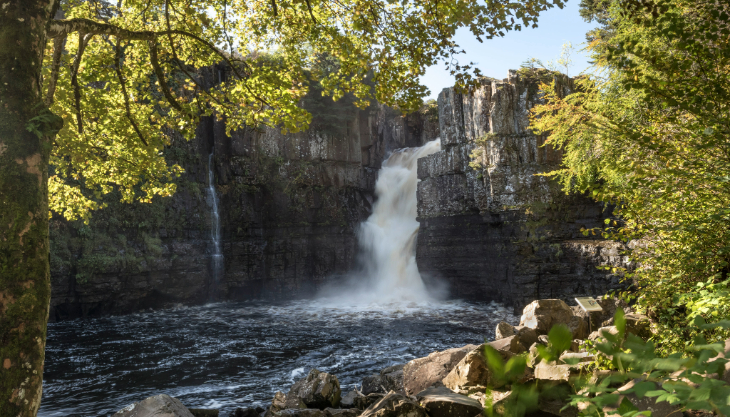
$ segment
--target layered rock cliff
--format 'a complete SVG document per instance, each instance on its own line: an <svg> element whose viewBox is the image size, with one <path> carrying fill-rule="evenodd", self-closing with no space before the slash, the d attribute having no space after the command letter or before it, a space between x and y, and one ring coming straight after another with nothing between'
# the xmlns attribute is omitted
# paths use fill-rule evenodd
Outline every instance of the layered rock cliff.
<svg viewBox="0 0 730 417"><path fill-rule="evenodd" d="M172 198L157 198L150 204L119 204L108 198L110 207L95 213L88 225L54 218L51 225L52 298L50 320L88 316L124 313L146 308L234 299L300 297L310 294L328 278L333 279L352 268L356 251L355 228L369 214L377 171L386 154L393 149L418 146L438 136L435 113L426 111L404 117L383 105L361 110L344 100L333 105L313 95L305 103L314 114L310 130L295 134L282 134L278 129L244 130L227 137L223 122L210 118L200 123L195 140L174 139L165 157L185 168L185 174L177 180L178 190ZM211 200L207 197L209 157L211 152L220 219L223 262L221 274L214 274L212 260L214 250L211 237Z"/></svg>
<svg viewBox="0 0 730 417"><path fill-rule="evenodd" d="M449 283L451 296L504 301L518 309L534 299L549 298L571 299L576 296L602 294L621 285L617 276L598 269L602 265L625 265L626 259L621 256L619 244L585 236L580 230L601 226L610 213L604 206L585 197L564 195L556 183L538 174L552 171L559 166L561 154L549 146L543 146L545 139L529 131L529 109L539 101L537 84L540 78L553 78L565 95L573 88L570 78L544 73L533 73L531 77L511 70L508 80L487 80L471 95L458 94L452 89L443 89L438 99L442 151L419 160L418 213L420 226L417 249L417 262L422 275L441 279Z"/></svg>

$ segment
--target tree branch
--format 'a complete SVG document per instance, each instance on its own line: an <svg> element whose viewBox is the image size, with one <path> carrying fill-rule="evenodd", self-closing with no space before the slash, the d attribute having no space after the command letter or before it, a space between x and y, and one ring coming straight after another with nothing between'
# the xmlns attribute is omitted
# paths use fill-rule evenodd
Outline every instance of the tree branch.
<svg viewBox="0 0 730 417"><path fill-rule="evenodd" d="M49 85L45 101L46 106L50 107L53 103L60 67L60 62L66 37L65 36L61 37L54 38L54 49L52 59L52 64L51 77L49 81Z"/></svg>
<svg viewBox="0 0 730 417"><path fill-rule="evenodd" d="M86 34L82 32L79 32L79 38L77 52L71 70L71 82L74 88L74 95L76 111L77 129L79 134L83 133L83 122L81 110L81 90L78 81L78 72L84 51L89 41L94 35L92 34Z"/></svg>
<svg viewBox="0 0 730 417"><path fill-rule="evenodd" d="M119 38L117 38L116 47L116 51L115 68L121 87L124 98L126 113L127 117L136 133L145 146L149 146L149 144L144 137L141 132L138 126L131 113L129 99L126 88L126 85L121 69L122 52Z"/></svg>
<svg viewBox="0 0 730 417"><path fill-rule="evenodd" d="M181 112L185 112L175 98L173 97L165 80L164 74L161 68L158 60L157 51L157 47L156 40L149 40L148 43L151 61L154 71L158 79L158 82L163 93L165 97L171 106Z"/></svg>
<svg viewBox="0 0 730 417"><path fill-rule="evenodd" d="M309 13L314 23L317 24L318 22L317 20L313 14L312 8L309 0L305 0L306 3L309 11Z"/></svg>

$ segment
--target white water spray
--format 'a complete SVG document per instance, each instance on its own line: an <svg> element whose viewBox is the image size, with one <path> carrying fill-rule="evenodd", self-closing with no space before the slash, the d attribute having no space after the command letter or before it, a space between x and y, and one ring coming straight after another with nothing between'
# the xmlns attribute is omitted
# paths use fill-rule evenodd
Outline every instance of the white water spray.
<svg viewBox="0 0 730 417"><path fill-rule="evenodd" d="M383 164L378 176L375 188L377 199L370 217L361 224L358 237L364 268L363 275L356 274L346 288L333 288L325 292L325 296L339 300L338 304L360 305L375 304L386 305L428 301L430 298L417 267L415 256L415 247L419 224L416 220L417 214L417 160L440 150L440 140L436 139L418 148L407 148L394 151Z"/></svg>
<svg viewBox="0 0 730 417"><path fill-rule="evenodd" d="M211 238L213 245L213 253L211 259L211 266L213 278L213 285L217 286L223 264L223 257L220 246L220 221L218 207L218 199L214 185L215 183L215 179L213 171L213 159L214 155L211 151L209 157L208 187L207 192L211 207ZM214 287L212 293L216 290Z"/></svg>

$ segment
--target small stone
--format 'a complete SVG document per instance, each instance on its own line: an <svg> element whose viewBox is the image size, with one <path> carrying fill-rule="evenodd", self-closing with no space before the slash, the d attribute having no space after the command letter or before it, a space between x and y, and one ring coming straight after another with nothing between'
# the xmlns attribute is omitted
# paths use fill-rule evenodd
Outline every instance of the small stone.
<svg viewBox="0 0 730 417"><path fill-rule="evenodd" d="M547 334L554 325L561 324L569 324L573 315L571 308L563 301L558 299L547 299L545 300L535 300L524 308L523 313L521 317L520 326L524 326L532 328L539 334Z"/></svg>
<svg viewBox="0 0 730 417"><path fill-rule="evenodd" d="M158 417L162 416L167 417L194 417L192 413L177 399L164 394L154 396L150 397L140 402L132 404L115 413L112 417Z"/></svg>
<svg viewBox="0 0 730 417"><path fill-rule="evenodd" d="M518 339L525 349L528 349L532 344L537 342L538 338L537 332L533 329L525 326L516 326L515 329L515 335Z"/></svg>
<svg viewBox="0 0 730 417"><path fill-rule="evenodd" d="M550 364L543 362L541 362L534 367L534 377L541 380L560 381L569 381L571 376L572 375L577 373L585 363L575 365L563 364Z"/></svg>

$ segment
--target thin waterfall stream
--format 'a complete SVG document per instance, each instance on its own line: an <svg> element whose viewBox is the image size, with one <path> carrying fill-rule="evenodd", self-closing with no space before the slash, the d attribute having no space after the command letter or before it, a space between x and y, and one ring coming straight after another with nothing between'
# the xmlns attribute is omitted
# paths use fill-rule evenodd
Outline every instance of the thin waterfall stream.
<svg viewBox="0 0 730 417"><path fill-rule="evenodd" d="M208 185L207 192L210 208L211 206L211 240L213 244L213 252L211 257L212 285L213 289L210 294L214 294L220 278L220 274L222 270L224 258L221 252L220 235L220 218L218 204L218 199L215 187L215 177L213 169L214 152L210 152L208 160Z"/></svg>

